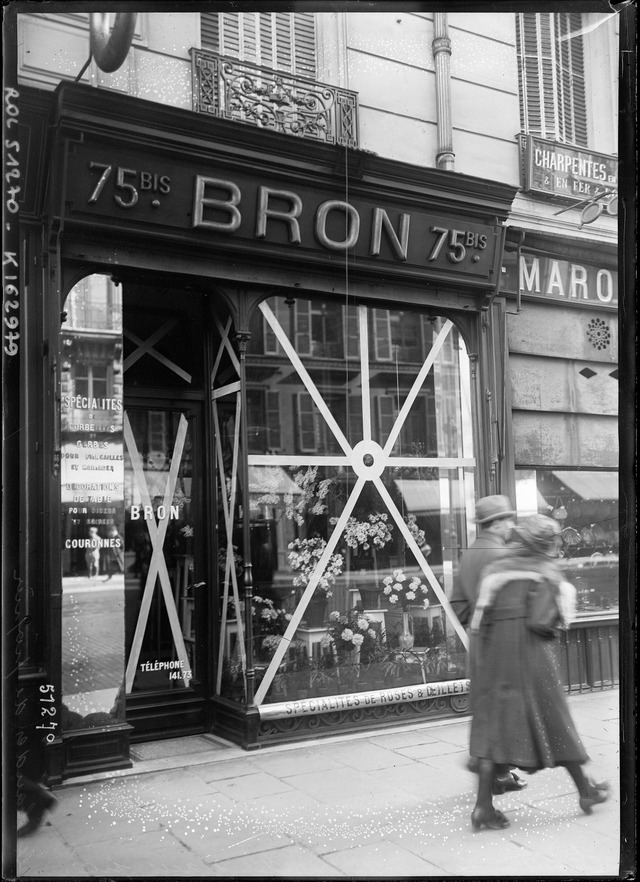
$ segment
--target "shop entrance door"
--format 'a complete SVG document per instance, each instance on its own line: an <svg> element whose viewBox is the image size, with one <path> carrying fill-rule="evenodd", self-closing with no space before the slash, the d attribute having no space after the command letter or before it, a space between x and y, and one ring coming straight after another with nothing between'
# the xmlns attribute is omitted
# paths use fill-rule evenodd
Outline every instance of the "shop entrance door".
<svg viewBox="0 0 640 882"><path fill-rule="evenodd" d="M125 547L125 671L126 721L134 727L133 740L138 741L205 731L207 727L206 708L210 638L208 592L213 587L207 569L205 431L203 389L206 320L201 296L171 286L124 284L123 359L124 401L123 436Z"/></svg>
<svg viewBox="0 0 640 882"><path fill-rule="evenodd" d="M133 725L137 736L164 736L168 733L204 730L204 687L206 679L206 584L203 579L202 538L198 532L202 524L201 407L192 403L167 404L157 401L127 406L124 415L125 535L125 620L127 721Z"/></svg>

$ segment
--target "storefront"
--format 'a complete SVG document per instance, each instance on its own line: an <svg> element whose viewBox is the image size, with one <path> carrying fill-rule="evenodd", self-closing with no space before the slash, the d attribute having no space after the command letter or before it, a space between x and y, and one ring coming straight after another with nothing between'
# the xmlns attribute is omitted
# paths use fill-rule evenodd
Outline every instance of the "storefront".
<svg viewBox="0 0 640 882"><path fill-rule="evenodd" d="M564 643L564 677L569 691L609 687L619 682L618 646L620 533L618 455L618 256L615 238L588 241L575 233L602 217L617 215L617 159L531 136L523 141L523 195L538 201L539 213L554 218L556 232L511 228L504 258L501 291L508 298L506 335L515 474L515 497L519 518L536 511L556 518L562 527L562 569L577 590L578 616Z"/></svg>
<svg viewBox="0 0 640 882"><path fill-rule="evenodd" d="M25 482L49 516L44 523L30 503L21 517L49 552L41 558L24 552L38 595L31 612L56 700L58 726L47 748L51 780L128 764L129 742L210 731L253 749L269 741L467 710L466 636L448 603L460 552L474 536L473 507L476 496L513 489L510 455L497 456L498 441L509 434L503 360L498 356L505 326L504 302L497 299L507 215L515 190L494 182L391 162L361 151L310 142L80 86L63 85L49 104L42 94L22 92L21 124L29 135L29 182L22 205L26 336L47 342L30 348L24 362L25 410L42 419L37 453L25 451Z"/></svg>

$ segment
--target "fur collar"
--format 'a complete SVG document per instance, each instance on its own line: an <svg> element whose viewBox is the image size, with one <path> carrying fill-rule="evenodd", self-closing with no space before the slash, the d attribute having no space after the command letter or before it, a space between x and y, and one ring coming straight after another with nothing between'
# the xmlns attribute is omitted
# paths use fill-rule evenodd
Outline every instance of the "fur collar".
<svg viewBox="0 0 640 882"><path fill-rule="evenodd" d="M575 617L576 601L575 587L563 580L559 569L553 560L535 555L517 553L488 566L481 581L478 598L470 627L474 631L478 630L485 610L492 606L499 591L508 583L514 581L529 581L540 582L545 581L549 583L557 605L563 627L567 628Z"/></svg>

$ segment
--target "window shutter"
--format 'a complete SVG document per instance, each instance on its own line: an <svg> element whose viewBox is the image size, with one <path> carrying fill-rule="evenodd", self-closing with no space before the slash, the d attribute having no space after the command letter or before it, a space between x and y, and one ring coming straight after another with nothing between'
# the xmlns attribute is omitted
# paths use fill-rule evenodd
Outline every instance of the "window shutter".
<svg viewBox="0 0 640 882"><path fill-rule="evenodd" d="M297 411L298 437L298 443L300 451L304 453L311 452L316 452L317 448L315 428L316 424L314 404L311 396L307 393L296 393Z"/></svg>
<svg viewBox="0 0 640 882"><path fill-rule="evenodd" d="M296 350L299 355L312 355L311 348L311 302L306 300L297 300L294 307L295 311L295 346Z"/></svg>
<svg viewBox="0 0 640 882"><path fill-rule="evenodd" d="M201 13L201 46L205 48L274 69L316 79L315 44L315 13L262 13Z"/></svg>
<svg viewBox="0 0 640 882"><path fill-rule="evenodd" d="M374 329L376 360L391 361L391 332L389 310L373 310L374 316Z"/></svg>
<svg viewBox="0 0 640 882"><path fill-rule="evenodd" d="M582 25L582 16L578 13L534 13L517 15L519 70L519 80L521 99L521 124L523 132L559 141L587 147L587 119L582 36L578 33Z"/></svg>
<svg viewBox="0 0 640 882"><path fill-rule="evenodd" d="M350 396L348 400L348 424L349 434L348 439L352 447L363 439L363 427L362 400L361 396Z"/></svg>
<svg viewBox="0 0 640 882"><path fill-rule="evenodd" d="M276 66L274 62L275 50L274 32L273 25L273 13L259 13L259 20L260 56L260 65L272 68Z"/></svg>
<svg viewBox="0 0 640 882"><path fill-rule="evenodd" d="M378 431L378 443L384 445L389 436L394 424L396 415L394 401L393 397L388 395L381 395L376 398Z"/></svg>
<svg viewBox="0 0 640 882"><path fill-rule="evenodd" d="M357 307L348 305L344 310L346 329L346 358L359 358L360 352L360 346L359 327Z"/></svg>
<svg viewBox="0 0 640 882"><path fill-rule="evenodd" d="M201 38L201 44L202 48L209 49L216 52L220 51L219 17L219 13L202 13L200 22Z"/></svg>
<svg viewBox="0 0 640 882"><path fill-rule="evenodd" d="M290 328L289 324L291 312L290 308L281 297L269 302L277 320L287 337L289 336ZM262 319L263 333L263 342L265 354L274 355L281 354L282 350L275 334L266 320Z"/></svg>
<svg viewBox="0 0 640 882"><path fill-rule="evenodd" d="M276 54L276 62L274 66L276 69L288 72L293 72L293 40L291 15L287 13L278 13L274 14Z"/></svg>
<svg viewBox="0 0 640 882"><path fill-rule="evenodd" d="M315 13L299 13L293 16L294 38L294 71L297 75L316 79L315 28Z"/></svg>
<svg viewBox="0 0 640 882"><path fill-rule="evenodd" d="M270 449L280 449L281 445L280 401L279 392L266 392L266 422L268 429L268 443Z"/></svg>

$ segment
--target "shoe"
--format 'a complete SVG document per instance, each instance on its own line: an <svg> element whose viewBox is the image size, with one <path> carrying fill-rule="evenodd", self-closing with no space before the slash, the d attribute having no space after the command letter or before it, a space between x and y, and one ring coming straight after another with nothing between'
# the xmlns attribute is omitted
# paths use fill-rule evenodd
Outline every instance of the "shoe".
<svg viewBox="0 0 640 882"><path fill-rule="evenodd" d="M523 781L519 776L514 773L508 773L506 776L496 777L493 784L492 793L495 795L500 795L510 791L518 791L522 790L528 786L527 782Z"/></svg>
<svg viewBox="0 0 640 882"><path fill-rule="evenodd" d="M593 805L605 802L608 799L610 786L608 782L594 783L589 781L589 790L586 796L580 796L579 801L580 807L585 814L591 815Z"/></svg>
<svg viewBox="0 0 640 882"><path fill-rule="evenodd" d="M510 822L503 813L495 809L488 810L476 808L472 811L471 821L473 832L479 832L483 827L494 830L504 829L510 826Z"/></svg>
<svg viewBox="0 0 640 882"><path fill-rule="evenodd" d="M17 838L20 838L30 834L39 828L43 821L46 811L52 811L58 806L58 800L48 791L43 788L38 794L35 804L31 806L27 812L28 820L25 824L16 831Z"/></svg>

